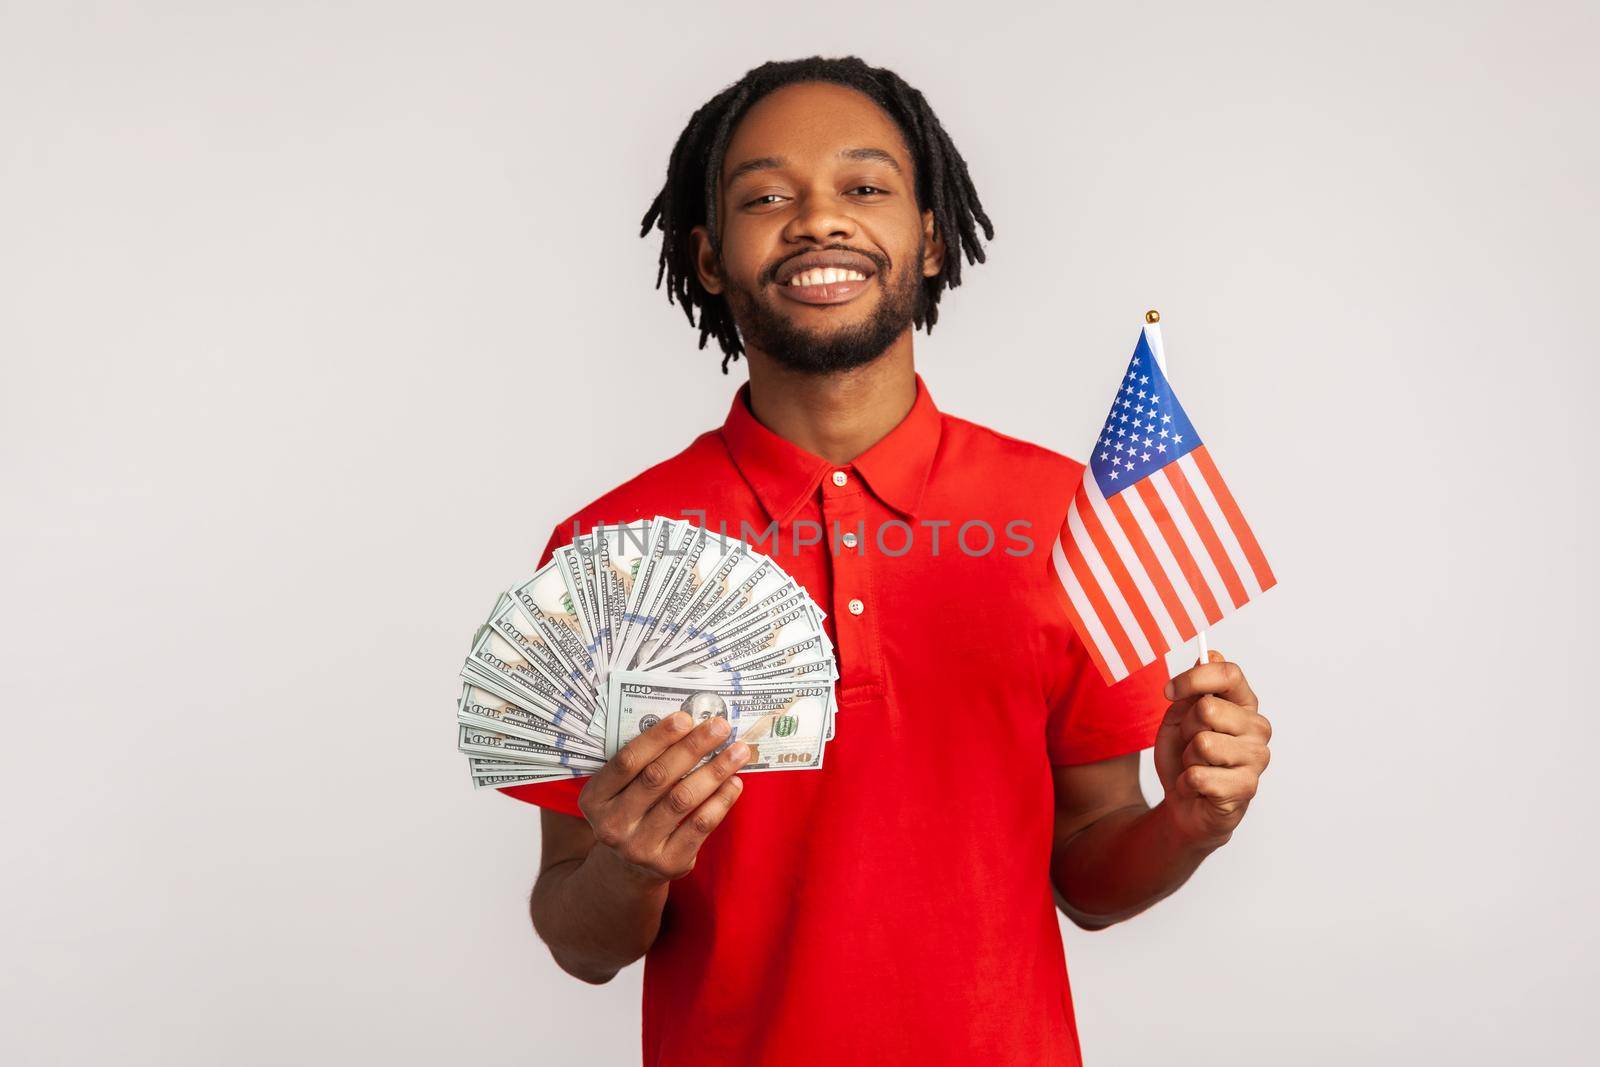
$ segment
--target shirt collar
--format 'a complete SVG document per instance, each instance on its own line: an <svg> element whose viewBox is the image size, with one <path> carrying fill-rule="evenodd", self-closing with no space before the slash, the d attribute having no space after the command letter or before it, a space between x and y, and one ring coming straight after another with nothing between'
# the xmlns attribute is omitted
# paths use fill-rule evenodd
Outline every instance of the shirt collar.
<svg viewBox="0 0 1600 1067"><path fill-rule="evenodd" d="M748 383L736 392L721 435L737 468L751 486L770 518L784 525L816 489L823 476L836 468L854 472L883 503L905 516L914 517L920 505L941 435L942 419L920 375L916 375L917 396L910 411L894 429L849 464L834 464L784 439L760 423L748 408Z"/></svg>

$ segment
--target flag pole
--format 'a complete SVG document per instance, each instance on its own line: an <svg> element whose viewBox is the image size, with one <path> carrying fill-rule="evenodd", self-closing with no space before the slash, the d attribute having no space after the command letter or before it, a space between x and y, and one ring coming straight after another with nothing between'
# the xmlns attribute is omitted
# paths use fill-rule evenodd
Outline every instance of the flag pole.
<svg viewBox="0 0 1600 1067"><path fill-rule="evenodd" d="M1153 356L1164 377L1168 374L1160 328L1160 314L1156 309L1146 311L1144 331ZM1209 661L1207 629L1202 627L1197 634L1197 662L1204 663Z"/></svg>

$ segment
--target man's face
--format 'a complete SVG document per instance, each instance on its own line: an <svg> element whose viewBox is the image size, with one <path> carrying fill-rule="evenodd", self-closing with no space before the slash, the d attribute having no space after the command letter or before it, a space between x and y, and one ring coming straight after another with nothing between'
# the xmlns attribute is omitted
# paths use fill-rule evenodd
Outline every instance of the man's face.
<svg viewBox="0 0 1600 1067"><path fill-rule="evenodd" d="M924 278L937 274L943 265L944 241L932 238L932 212L917 210L913 164L896 123L865 95L833 83L803 83L785 87L763 98L743 116L729 144L720 178L721 256L712 249L706 227L695 228L700 279L711 293L724 293L745 344L787 367L813 374L839 371L871 362L912 325Z"/></svg>

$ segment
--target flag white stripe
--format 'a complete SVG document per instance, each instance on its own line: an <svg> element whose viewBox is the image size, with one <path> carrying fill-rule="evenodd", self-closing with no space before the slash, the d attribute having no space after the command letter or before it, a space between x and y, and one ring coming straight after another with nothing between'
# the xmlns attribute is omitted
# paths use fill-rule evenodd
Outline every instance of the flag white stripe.
<svg viewBox="0 0 1600 1067"><path fill-rule="evenodd" d="M1115 514L1105 499L1091 470L1086 469L1083 478L1084 492L1091 504L1095 513L1161 631L1168 648L1177 647L1183 640L1164 603L1146 571L1143 563L1127 538Z"/></svg>
<svg viewBox="0 0 1600 1067"><path fill-rule="evenodd" d="M1157 557L1196 631L1205 630L1209 624L1204 612L1185 574L1138 491L1129 491L1122 494L1141 531Z"/></svg>
<svg viewBox="0 0 1600 1067"><path fill-rule="evenodd" d="M1167 367L1164 352L1164 347L1160 330L1159 324L1146 324L1143 328L1148 343L1154 358L1163 375L1167 376Z"/></svg>
<svg viewBox="0 0 1600 1067"><path fill-rule="evenodd" d="M1078 498L1075 494L1073 502L1069 507L1067 519L1072 538L1083 550L1083 555L1104 597L1133 645L1141 665L1151 662L1155 655L1137 622L1127 602L1116 585L1085 527L1078 511Z"/></svg>
<svg viewBox="0 0 1600 1067"><path fill-rule="evenodd" d="M1216 532L1228 557L1245 588L1247 600L1260 596L1263 591L1232 527L1215 498L1207 481L1190 453L1186 453L1178 462L1195 493L1197 499Z"/></svg>
<svg viewBox="0 0 1600 1067"><path fill-rule="evenodd" d="M1076 575L1065 557L1059 535L1052 548L1052 559L1055 565L1056 572L1065 592L1090 634L1091 639L1115 678L1120 679L1129 673L1089 599L1078 583Z"/></svg>
<svg viewBox="0 0 1600 1067"><path fill-rule="evenodd" d="M1176 528L1186 544L1222 613L1226 614L1233 607L1233 600L1198 532L1190 519L1168 477L1166 470L1162 469L1149 476L1148 481L1157 492L1170 515Z"/></svg>

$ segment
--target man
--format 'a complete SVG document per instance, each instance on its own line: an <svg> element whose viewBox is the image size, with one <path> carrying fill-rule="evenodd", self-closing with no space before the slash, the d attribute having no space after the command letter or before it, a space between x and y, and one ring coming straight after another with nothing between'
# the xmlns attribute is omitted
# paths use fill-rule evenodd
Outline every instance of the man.
<svg viewBox="0 0 1600 1067"><path fill-rule="evenodd" d="M507 788L509 794L544 807L542 867L531 898L532 922L563 970L597 984L644 956L643 1052L647 1064L1078 1064L1080 1054L1055 905L1086 930L1126 920L1175 890L1238 825L1267 763L1268 726L1240 669L1216 656L1168 681L1160 660L1108 688L1072 632L1045 561L1083 467L1078 462L939 412L913 365L913 327L934 324L940 289L958 284L961 252L981 262L975 223L994 236L963 161L920 92L856 59L814 59L759 67L696 112L674 150L666 184L643 224L659 218L670 288L730 357L746 355L750 373L723 426L597 500L558 527L543 556L590 526L663 514L701 517L711 529L776 531L762 546L825 608L839 663L837 728L821 771L738 776L749 749L738 742L693 770L726 737L726 720L673 715L639 736L591 778ZM1151 809L1138 786L1138 751L1152 745L1165 797Z"/></svg>

